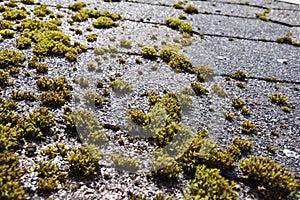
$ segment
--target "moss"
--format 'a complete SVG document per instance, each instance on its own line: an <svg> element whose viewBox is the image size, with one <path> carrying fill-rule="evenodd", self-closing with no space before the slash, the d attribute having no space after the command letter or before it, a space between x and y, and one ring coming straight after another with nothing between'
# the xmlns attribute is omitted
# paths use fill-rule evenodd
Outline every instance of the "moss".
<svg viewBox="0 0 300 200"><path fill-rule="evenodd" d="M44 4L40 4L42 5L38 5L34 6L34 12L33 12L36 16L41 17L43 17L47 15L52 14L52 11Z"/></svg>
<svg viewBox="0 0 300 200"><path fill-rule="evenodd" d="M255 124L253 124L248 120L244 120L242 123L242 133L247 134L253 133L255 130Z"/></svg>
<svg viewBox="0 0 300 200"><path fill-rule="evenodd" d="M18 9L6 8L4 12L2 14L3 18L7 20L23 19L27 17L27 13L26 9L22 7L23 8Z"/></svg>
<svg viewBox="0 0 300 200"><path fill-rule="evenodd" d="M245 104L245 102L243 100L236 97L235 97L231 99L232 105L233 107L237 109L242 108Z"/></svg>
<svg viewBox="0 0 300 200"><path fill-rule="evenodd" d="M137 64L142 64L143 62L144 61L140 58L138 56L135 60Z"/></svg>
<svg viewBox="0 0 300 200"><path fill-rule="evenodd" d="M13 29L13 25L11 21L5 20L0 19L0 30L7 29Z"/></svg>
<svg viewBox="0 0 300 200"><path fill-rule="evenodd" d="M183 2L179 1L174 3L173 2L173 7L176 9L183 9Z"/></svg>
<svg viewBox="0 0 300 200"><path fill-rule="evenodd" d="M84 96L85 104L89 106L99 106L103 104L103 102L107 100L106 98L102 97L98 94L95 92L89 90L85 92Z"/></svg>
<svg viewBox="0 0 300 200"><path fill-rule="evenodd" d="M243 88L245 87L245 83L243 82L238 81L236 84L238 87Z"/></svg>
<svg viewBox="0 0 300 200"><path fill-rule="evenodd" d="M270 9L268 8L266 9L265 9L263 13L258 13L254 14L256 15L256 18L258 18L264 21L269 21L270 20L267 16L267 15L270 11Z"/></svg>
<svg viewBox="0 0 300 200"><path fill-rule="evenodd" d="M243 80L248 77L247 76L247 75L245 71L238 69L238 70L230 74L229 77L233 79L239 80Z"/></svg>
<svg viewBox="0 0 300 200"><path fill-rule="evenodd" d="M242 151L251 151L252 149L252 142L246 139L243 139L239 137L235 137L232 139L232 143L236 146Z"/></svg>
<svg viewBox="0 0 300 200"><path fill-rule="evenodd" d="M277 131L271 130L270 133L271 135L279 137L278 136L280 135Z"/></svg>
<svg viewBox="0 0 300 200"><path fill-rule="evenodd" d="M94 23L92 23L95 28L108 28L117 27L119 24L115 22L115 21L108 17L98 17L100 18L96 18L98 19L92 22Z"/></svg>
<svg viewBox="0 0 300 200"><path fill-rule="evenodd" d="M184 7L184 12L188 13L189 14L198 14L198 9L194 6L191 4L188 5Z"/></svg>
<svg viewBox="0 0 300 200"><path fill-rule="evenodd" d="M275 163L274 161L269 158L265 158L260 156L250 156L250 158L241 160L239 165L245 175L243 177L255 182L259 191L266 199L289 199L297 194L297 187L299 187L299 183L294 179L292 177L292 173L285 168L280 165Z"/></svg>
<svg viewBox="0 0 300 200"><path fill-rule="evenodd" d="M0 35L4 38L12 38L13 37L15 32L13 30L7 29L2 29L4 30L0 30Z"/></svg>
<svg viewBox="0 0 300 200"><path fill-rule="evenodd" d="M8 85L9 76L9 72L6 72L0 69L0 88L4 87Z"/></svg>
<svg viewBox="0 0 300 200"><path fill-rule="evenodd" d="M96 34L90 34L86 36L87 41L89 42L93 42L97 40L98 35Z"/></svg>
<svg viewBox="0 0 300 200"><path fill-rule="evenodd" d="M185 71L190 71L192 67L192 63L190 59L184 55L182 54L172 54L168 63L169 66L178 72Z"/></svg>
<svg viewBox="0 0 300 200"><path fill-rule="evenodd" d="M276 41L276 42L280 43L293 44L293 42L292 38L290 34L288 34L282 37L277 38Z"/></svg>
<svg viewBox="0 0 300 200"><path fill-rule="evenodd" d="M283 122L280 122L280 128L285 129L289 128L288 127L288 125Z"/></svg>
<svg viewBox="0 0 300 200"><path fill-rule="evenodd" d="M267 151L274 154L275 152L276 154L276 148L273 147L269 145L266 146Z"/></svg>
<svg viewBox="0 0 300 200"><path fill-rule="evenodd" d="M91 152L87 146L80 146L82 147L75 149L74 147L70 153L68 158L67 159L70 166L70 173L74 175L79 177L84 175L85 176L89 176L96 175L99 168L98 159L100 158L96 158Z"/></svg>
<svg viewBox="0 0 300 200"><path fill-rule="evenodd" d="M0 199L15 199L19 200L27 198L28 195L22 185L20 179L23 174L23 173L22 169L18 166L19 164L19 157L14 154L14 153L10 152L6 151L8 152L1 152L0 155L0 186L1 184L0 191Z"/></svg>
<svg viewBox="0 0 300 200"><path fill-rule="evenodd" d="M196 171L195 176L190 182L189 191L190 189L190 196L194 199L211 199L215 200L220 199L227 199L229 200L238 199L237 195L233 188L236 184L235 182L226 180L221 174L220 170L216 169L209 169L204 166L206 165L199 165Z"/></svg>
<svg viewBox="0 0 300 200"><path fill-rule="evenodd" d="M224 97L222 98L228 97L228 93L225 92L222 87L217 84L213 84L211 87L212 91L218 95L220 97Z"/></svg>
<svg viewBox="0 0 300 200"><path fill-rule="evenodd" d="M137 160L134 158L132 158L126 157L120 154L111 154L112 159L116 168L122 170L135 171L139 168Z"/></svg>
<svg viewBox="0 0 300 200"><path fill-rule="evenodd" d="M34 4L34 0L21 0L21 3L28 4Z"/></svg>
<svg viewBox="0 0 300 200"><path fill-rule="evenodd" d="M193 30L192 25L190 23L183 21L179 19L171 18L167 18L165 21L166 25L171 28L179 31L182 33L186 33L191 34Z"/></svg>
<svg viewBox="0 0 300 200"><path fill-rule="evenodd" d="M282 112L283 111L287 113L290 113L291 111L291 109L287 106L283 106L282 108Z"/></svg>
<svg viewBox="0 0 300 200"><path fill-rule="evenodd" d="M251 110L247 108L244 106L243 106L240 112L241 112L242 115L250 115L251 111Z"/></svg>
<svg viewBox="0 0 300 200"><path fill-rule="evenodd" d="M68 8L74 11L77 11L86 6L87 5L83 2L76 2L74 3L69 5Z"/></svg>
<svg viewBox="0 0 300 200"><path fill-rule="evenodd" d="M124 92L131 92L132 90L132 85L129 83L120 78L117 79L113 81L109 83L111 84L109 84L112 89L117 92L123 93Z"/></svg>
<svg viewBox="0 0 300 200"><path fill-rule="evenodd" d="M264 80L268 82L277 82L278 80L276 78L272 77L265 77Z"/></svg>
<svg viewBox="0 0 300 200"><path fill-rule="evenodd" d="M234 113L230 112L224 112L225 118L225 119L229 120L233 120L234 118Z"/></svg>
<svg viewBox="0 0 300 200"><path fill-rule="evenodd" d="M126 38L121 38L120 41L120 46L126 48L131 48L132 46L132 42L128 40L124 39Z"/></svg>
<svg viewBox="0 0 300 200"><path fill-rule="evenodd" d="M214 73L214 68L212 68L206 65L198 65L200 66L196 66L194 70L190 72L194 72L193 71L196 73L198 81L202 82L213 77Z"/></svg>
<svg viewBox="0 0 300 200"><path fill-rule="evenodd" d="M197 82L191 82L191 88L194 90L195 94L200 96L201 95L205 94L209 92L208 89L204 88L201 83Z"/></svg>
<svg viewBox="0 0 300 200"><path fill-rule="evenodd" d="M212 168L217 168L223 171L230 169L232 169L234 166L234 160L236 155L235 152L233 152L231 148L228 147L227 149L221 148L214 148L204 157L203 162L207 167Z"/></svg>
<svg viewBox="0 0 300 200"><path fill-rule="evenodd" d="M284 105L288 103L288 97L283 95L278 92L276 92L271 94L270 93L269 97L273 103L275 103L279 105Z"/></svg>
<svg viewBox="0 0 300 200"><path fill-rule="evenodd" d="M26 60L26 56L22 53L20 53L17 51L6 49L5 49L0 52L0 64L1 68L11 67L13 66L17 67L22 66L24 65L22 63Z"/></svg>
<svg viewBox="0 0 300 200"><path fill-rule="evenodd" d="M140 51L143 57L148 58L155 58L157 56L157 52L155 48L151 47L142 47Z"/></svg>
<svg viewBox="0 0 300 200"><path fill-rule="evenodd" d="M31 46L31 44L32 40L30 38L22 36L21 36L17 38L16 41L16 47L19 49L26 49L26 48Z"/></svg>
<svg viewBox="0 0 300 200"><path fill-rule="evenodd" d="M12 99L17 100L24 100L35 101L36 97L37 96L33 95L35 94L27 90L23 91L17 90L12 90L11 93Z"/></svg>
<svg viewBox="0 0 300 200"><path fill-rule="evenodd" d="M140 126L145 126L149 124L150 123L150 119L144 111L134 108L132 108L128 110L128 115L130 120Z"/></svg>

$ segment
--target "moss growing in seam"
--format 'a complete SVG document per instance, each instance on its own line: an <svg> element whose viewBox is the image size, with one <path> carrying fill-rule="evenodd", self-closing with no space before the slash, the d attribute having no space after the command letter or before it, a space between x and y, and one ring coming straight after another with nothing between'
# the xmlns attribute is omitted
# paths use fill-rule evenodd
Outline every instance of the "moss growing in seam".
<svg viewBox="0 0 300 200"><path fill-rule="evenodd" d="M300 185L298 181L292 178L292 174L287 168L283 167L279 164L276 164L272 159L259 156L250 156L250 158L241 160L239 165L245 175L244 178L254 181L257 186L257 188L263 196L267 199L289 199L297 195L297 189Z"/></svg>
<svg viewBox="0 0 300 200"><path fill-rule="evenodd" d="M283 95L278 92L276 92L271 94L270 93L269 97L273 103L275 103L279 105L284 105L288 103L288 97Z"/></svg>
<svg viewBox="0 0 300 200"><path fill-rule="evenodd" d="M196 95L201 95L205 94L209 92L208 89L204 88L201 83L197 82L191 82L191 87L194 91Z"/></svg>
<svg viewBox="0 0 300 200"><path fill-rule="evenodd" d="M108 28L117 27L119 24L110 18L108 17L100 17L96 20L92 22L94 23L92 23L95 28Z"/></svg>
<svg viewBox="0 0 300 200"><path fill-rule="evenodd" d="M243 80L248 77L247 76L247 75L245 71L238 69L238 70L230 74L229 77L233 79L239 80Z"/></svg>
<svg viewBox="0 0 300 200"><path fill-rule="evenodd" d="M199 165L197 168L194 179L191 180L189 188L190 192L190 196L194 199L209 199L216 200L220 199L227 200L231 200L238 199L238 197L236 193L233 189L233 188L236 184L235 182L226 180L221 174L220 170L216 169L209 169L204 166L206 165Z"/></svg>
<svg viewBox="0 0 300 200"><path fill-rule="evenodd" d="M74 11L77 11L86 6L86 3L82 2L76 2L74 3L69 5L68 8Z"/></svg>
<svg viewBox="0 0 300 200"><path fill-rule="evenodd" d="M28 195L24 189L20 181L20 179L23 174L22 169L18 166L19 164L19 157L14 154L14 153L6 151L7 152L1 152L0 155L0 186L1 184L0 191L0 199L13 199L17 200L26 199L27 195Z"/></svg>
<svg viewBox="0 0 300 200"><path fill-rule="evenodd" d="M189 14L198 14L198 9L194 6L191 4L188 5L184 7L184 12L188 13Z"/></svg>
<svg viewBox="0 0 300 200"><path fill-rule="evenodd" d="M184 33L191 34L193 30L192 25L190 23L183 21L179 19L171 18L167 18L165 21L166 25L171 28L179 31L182 33Z"/></svg>

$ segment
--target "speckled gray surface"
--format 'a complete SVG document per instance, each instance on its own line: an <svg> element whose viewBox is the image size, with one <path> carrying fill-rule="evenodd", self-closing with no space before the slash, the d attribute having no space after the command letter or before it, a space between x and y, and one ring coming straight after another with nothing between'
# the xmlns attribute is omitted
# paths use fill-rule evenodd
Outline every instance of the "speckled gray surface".
<svg viewBox="0 0 300 200"><path fill-rule="evenodd" d="M119 22L119 26L109 29L94 29L90 32L86 31L86 27L92 27L92 19L71 25L67 21L74 12L67 8L71 1L55 1L35 1L47 4L53 12L64 14L63 23L60 28L74 40L78 41L89 46L88 51L79 55L77 61L72 63L61 57L46 57L45 61L50 67L48 72L40 75L51 77L65 76L71 84L74 78L84 77L91 85L85 90L74 84L73 95L83 95L86 90L93 90L100 93L100 90L93 85L96 80L102 80L105 87L109 88L109 76L114 76L116 72L120 73L123 79L132 84L134 90L129 94L119 95L111 91L111 96L102 108L92 108L100 123L114 124L121 127L126 124L126 110L132 107L148 109L147 98L139 95L146 91L179 91L197 79L195 75L175 72L158 57L152 60L143 58L139 53L141 45L154 46L159 50L164 43L172 43L182 35L178 32L169 28L164 24L166 17L178 17L182 12L187 16L187 21L193 25L194 34L190 37L194 40L191 45L184 47L179 51L191 59L193 66L204 64L214 68L216 76L202 84L209 89L214 83L219 85L230 95L225 98L218 97L212 90L206 95L201 97L192 94L193 103L189 109L183 112L182 121L195 132L204 129L209 130L209 138L213 140L218 147L228 147L235 136L241 136L253 142L251 154L269 157L299 175L300 171L299 157L300 153L299 143L300 133L300 47L276 43L276 38L284 36L289 33L297 40L299 36L300 6L269 0L250 0L251 5L229 4L227 0L209 1L187 1L199 8L200 14L190 15L172 7L174 0L148 1L144 0L111 2L85 0L88 8L103 10L107 9L123 16L125 20ZM148 172L144 164L155 147L145 139L137 139L132 142L128 142L126 130L122 129L118 131L104 130L110 140L103 159L99 161L102 166L94 180L80 180L70 177L65 184L60 184L57 191L46 195L37 193L37 175L33 169L38 160L50 160L40 154L40 150L59 142L65 143L68 148L77 147L81 145L77 140L67 135L63 126L59 124L53 128L55 137L47 136L43 141L33 142L37 147L37 154L34 158L26 156L24 146L17 150L16 154L20 156L20 167L30 169L21 179L24 187L30 191L28 199L45 199L50 196L56 199L129 199L129 192L142 195L151 200L156 194L173 195L174 199L182 199L187 193L188 179L182 172L176 182L160 182L147 176ZM21 68L19 78L9 77L15 84L0 91L1 97L11 99L10 91L14 89L29 89L37 95L41 93L36 86L34 78L35 69ZM119 153L138 159L141 169L135 174L115 169L108 154ZM241 181L235 189L241 200L263 199L253 188ZM268 96L274 92L279 92L289 97L290 113L283 112L280 106L271 102ZM226 81L224 76L238 69L244 70L250 78L245 80L245 88L238 88L235 80ZM246 101L246 107L251 108L251 116L245 116L231 106L231 97L238 97ZM20 101L17 109L18 113L26 114L42 104L39 100L35 102ZM241 122L247 119L256 124L257 130L254 134L245 135L241 133ZM99 47L107 47L113 44L119 52L111 56L108 52L103 56L94 54L93 49ZM265 8L272 8L267 17L286 24L262 21L256 18L254 14L264 12ZM15 46L15 37L0 43L0 50L7 48L17 50ZM62 170L68 171L67 160L57 155L54 161ZM87 62L93 62L98 67L102 68L102 72L87 71ZM132 48L126 48L119 46L122 38L132 41ZM226 121L222 112L229 111L236 115L233 121ZM85 36L93 33L99 34L96 42L87 42ZM62 119L62 108L51 109L51 113L55 113L58 121ZM275 83L263 81L264 77L272 77L283 81ZM30 58L32 48L24 50L18 50ZM271 153L266 150L267 144L277 149L276 153ZM70 31L71 27L83 30L83 35ZM73 100L65 104L75 109L78 105ZM34 5L25 5L26 9L32 13ZM126 141L123 146L117 142L121 137ZM288 125L286 129L280 128L280 121ZM58 11L54 8L59 2L63 7ZM24 71L29 71L33 74L29 77L24 76ZM119 58L126 58L126 64L120 64ZM271 130L279 132L279 136L270 135ZM142 59L143 63L137 65L136 58ZM110 41L109 36L114 36L116 40ZM204 33L204 40L197 34ZM101 59L101 63L96 63L95 58ZM265 37L269 42L260 41ZM77 66L77 71L72 70ZM235 38L231 42L230 37ZM240 173L238 168L236 173Z"/></svg>

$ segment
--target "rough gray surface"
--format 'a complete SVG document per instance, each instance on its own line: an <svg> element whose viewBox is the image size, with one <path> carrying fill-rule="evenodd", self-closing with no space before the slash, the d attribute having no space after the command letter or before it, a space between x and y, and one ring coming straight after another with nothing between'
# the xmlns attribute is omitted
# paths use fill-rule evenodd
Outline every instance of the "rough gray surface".
<svg viewBox="0 0 300 200"><path fill-rule="evenodd" d="M86 31L86 27L92 27L93 19L71 25L67 22L74 12L68 9L69 1L37 1L45 4L56 13L64 13L63 23L61 29L75 41L88 45L88 51L79 55L77 61L72 63L61 57L46 57L44 62L50 66L49 71L44 75L51 78L61 76L66 76L71 84L74 78L84 77L91 85L85 90L75 84L73 94L82 96L87 89L101 93L94 85L95 80L102 80L105 88L109 88L109 78L117 72L121 74L123 79L132 84L133 92L123 95L118 95L112 91L108 101L102 108L94 108L94 112L101 123L113 124L121 127L126 124L126 111L130 108L135 107L147 110L149 106L146 97L140 97L141 93L154 90L161 92L166 91L177 91L190 86L190 82L197 81L196 75L176 72L158 57L152 60L143 58L139 53L142 45L153 46L159 50L164 43L173 43L181 37L180 33L167 27L164 23L167 16L176 18L182 13L187 16L187 21L192 24L194 32L191 37L193 41L191 45L184 47L179 51L192 60L193 66L206 65L213 68L216 76L202 84L209 89L214 84L220 85L229 95L225 98L218 97L212 90L206 95L201 97L192 94L193 103L189 109L183 112L182 121L194 132L204 129L209 130L209 137L219 147L228 147L235 136L246 138L253 142L251 154L269 157L280 163L299 176L300 170L299 158L300 154L299 142L300 134L300 51L299 46L275 43L276 39L290 33L295 40L300 42L299 34L300 10L299 6L270 0L252 0L249 5L239 5L239 1L229 4L227 0L211 1L188 1L199 9L200 14L190 15L172 7L173 3L178 1L165 0L149 2L145 0L112 2L85 0L88 8L111 11L123 15L124 21L119 21L119 26L111 29L94 29L90 32ZM65 184L61 184L56 192L45 195L36 193L37 175L33 168L39 160L49 160L48 156L42 156L39 151L60 141L70 149L82 145L77 140L66 135L64 127L59 124L52 129L56 136L47 136L44 141L37 142L37 156L29 158L25 154L25 149L21 148L15 153L20 156L20 166L30 170L22 176L22 183L30 192L28 199L45 199L49 196L58 199L129 199L129 192L139 194L148 199L153 199L156 194L173 195L174 199L182 199L188 192L189 179L182 172L176 182L163 182L148 177L145 164L150 159L149 155L156 147L145 139L138 139L131 143L127 140L128 133L123 129L118 131L104 130L110 140L103 159L99 161L102 167L94 180L78 180L70 177ZM34 76L38 74L33 69L21 68L19 77L9 77L15 84L0 91L1 97L11 99L10 91L16 89L33 91L37 96L41 93L36 86ZM137 158L141 167L137 173L131 173L115 169L109 155L113 153L121 153L127 156ZM258 192L240 180L236 190L240 199L262 199ZM290 113L283 112L280 106L270 102L269 95L275 92L280 92L289 98ZM249 78L245 82L245 88L238 88L235 80L225 80L225 76L238 69L245 70ZM246 101L246 107L251 108L251 116L245 116L231 106L232 97L238 97ZM26 114L42 104L39 100L35 102L20 101L16 112ZM258 131L249 135L241 135L241 122L248 119L256 125ZM118 51L114 56L107 53L103 56L93 54L94 48L107 47L110 45L117 47ZM0 45L0 50L7 48L16 50L15 39L20 33L16 33L15 38L4 40ZM56 155L54 161L62 170L68 171L68 164L65 158ZM277 22L263 21L255 17L257 13L262 13L266 8L270 8L269 18ZM88 71L86 66L89 61L102 68L102 72ZM132 41L132 48L126 48L119 46L122 38ZM222 112L229 111L236 115L233 121L226 121ZM85 36L92 33L99 34L96 42L87 42ZM62 118L62 108L50 109L56 116L59 122ZM275 83L264 81L264 77L272 77L282 81ZM278 150L272 154L265 149L268 144ZM79 35L70 30L71 27L83 30L83 34ZM73 100L65 104L75 109L78 105ZM32 49L20 50L30 58ZM34 5L25 5L28 11L33 12ZM55 8L57 3L64 5L58 12ZM121 137L126 141L123 146L117 142ZM24 71L29 71L33 74L29 77L24 76ZM119 58L126 58L126 64L120 64ZM279 132L279 136L270 135L271 130ZM280 127L281 121L289 126L285 129ZM142 59L143 63L137 65L136 58ZM96 64L95 58L100 58L101 63ZM115 37L114 41L109 40L111 36ZM202 40L199 34L205 34ZM264 37L269 41L261 41ZM158 69L153 69L154 64ZM72 70L77 66L77 71Z"/></svg>

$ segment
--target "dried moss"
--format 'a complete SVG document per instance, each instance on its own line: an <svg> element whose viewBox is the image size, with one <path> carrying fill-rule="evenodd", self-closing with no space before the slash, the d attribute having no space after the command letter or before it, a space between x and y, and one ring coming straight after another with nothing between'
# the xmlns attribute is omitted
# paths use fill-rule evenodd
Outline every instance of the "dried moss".
<svg viewBox="0 0 300 200"><path fill-rule="evenodd" d="M34 4L34 0L21 0L21 3L28 4Z"/></svg>
<svg viewBox="0 0 300 200"><path fill-rule="evenodd" d="M129 48L128 49L132 47L132 42L128 40L124 39L126 38L121 38L120 41L120 46L125 48Z"/></svg>

